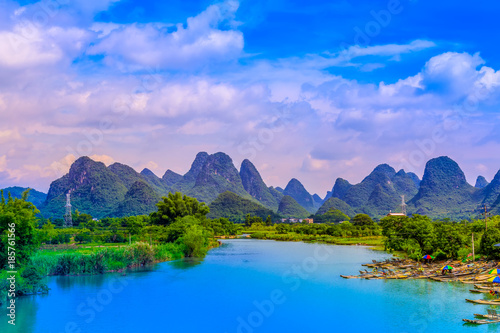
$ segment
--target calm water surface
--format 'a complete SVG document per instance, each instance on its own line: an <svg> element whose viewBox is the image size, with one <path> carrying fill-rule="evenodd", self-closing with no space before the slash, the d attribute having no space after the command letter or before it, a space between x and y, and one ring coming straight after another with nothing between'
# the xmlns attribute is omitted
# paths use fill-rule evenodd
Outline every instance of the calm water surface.
<svg viewBox="0 0 500 333"><path fill-rule="evenodd" d="M158 264L148 269L126 274L109 274L100 276L56 277L48 278L50 295L18 298L17 323L15 329L8 324L3 308L0 332L44 333L85 332L237 332L246 333L271 332L387 332L500 332L500 324L477 326L462 325L461 318L473 318L472 313L486 313L487 306L465 303L464 298L483 298L468 292L470 285L413 280L347 280L340 278L339 274L357 274L363 263L388 258L387 254L356 246L340 246L255 240L226 240L223 246L210 251L204 260L183 260Z"/></svg>

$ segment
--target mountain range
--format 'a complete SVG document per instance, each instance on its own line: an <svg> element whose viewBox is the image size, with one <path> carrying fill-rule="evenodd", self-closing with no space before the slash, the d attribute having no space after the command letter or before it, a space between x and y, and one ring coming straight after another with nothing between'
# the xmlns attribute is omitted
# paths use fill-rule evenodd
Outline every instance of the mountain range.
<svg viewBox="0 0 500 333"><path fill-rule="evenodd" d="M247 213L262 216L305 217L315 214L323 214L332 209L338 209L350 217L362 212L378 219L391 211L399 211L403 196L407 206L407 212L428 215L434 218L468 218L478 216L481 205L485 205L495 213L500 212L500 170L489 184L483 176L478 177L475 186L468 184L462 171L456 162L445 156L432 159L427 162L422 180L413 173L395 169L386 164L379 165L357 185L338 177L324 199L316 194L310 194L299 180L292 178L285 188L267 186L256 168L247 158L242 162L238 172L229 156L221 152L210 154L201 151L196 156L188 172L182 175L169 170L160 178L147 168L139 173L127 165L116 163L107 166L88 157L81 157L74 162L66 175L52 182L47 195L33 190L30 198L41 211L44 217L62 217L65 211L66 193L71 192L72 207L98 218L109 216L116 217L150 213L156 209L155 204L168 193L178 191L211 205L212 217L224 216L242 220ZM7 188L13 196L20 196L23 188Z"/></svg>

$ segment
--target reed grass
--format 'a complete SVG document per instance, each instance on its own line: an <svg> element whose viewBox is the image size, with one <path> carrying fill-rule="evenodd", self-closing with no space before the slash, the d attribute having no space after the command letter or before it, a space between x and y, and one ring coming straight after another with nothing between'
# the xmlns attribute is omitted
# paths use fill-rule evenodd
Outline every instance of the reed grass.
<svg viewBox="0 0 500 333"><path fill-rule="evenodd" d="M138 242L129 246L86 249L82 251L74 250L70 250L59 253L51 251L47 251L39 252L31 258L31 263L40 269L40 271L47 275L69 275L92 274L101 274L107 271L114 271L136 266L143 266L151 263L178 259L183 257L183 250L180 245L171 243L153 246L143 242Z"/></svg>

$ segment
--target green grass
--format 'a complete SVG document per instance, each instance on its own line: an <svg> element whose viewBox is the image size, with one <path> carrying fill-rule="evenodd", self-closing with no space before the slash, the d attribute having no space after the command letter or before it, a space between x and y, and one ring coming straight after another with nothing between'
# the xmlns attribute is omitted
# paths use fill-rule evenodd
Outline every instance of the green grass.
<svg viewBox="0 0 500 333"><path fill-rule="evenodd" d="M68 275L91 274L101 274L107 271L114 271L127 268L134 266L144 265L155 262L159 262L178 259L183 257L183 248L179 245L171 243L159 245L151 245L142 242L138 242L131 245L120 245L102 246L102 244L91 246L86 244L75 249L43 250L39 251L31 260L34 265L47 275Z"/></svg>

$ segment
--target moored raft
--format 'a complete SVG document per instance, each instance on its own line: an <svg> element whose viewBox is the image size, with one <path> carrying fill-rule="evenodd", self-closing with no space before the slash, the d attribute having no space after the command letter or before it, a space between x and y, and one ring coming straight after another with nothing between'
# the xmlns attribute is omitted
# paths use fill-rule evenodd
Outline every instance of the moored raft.
<svg viewBox="0 0 500 333"><path fill-rule="evenodd" d="M464 322L474 324L486 324L499 323L500 321L500 319L481 319L477 320L463 319Z"/></svg>

